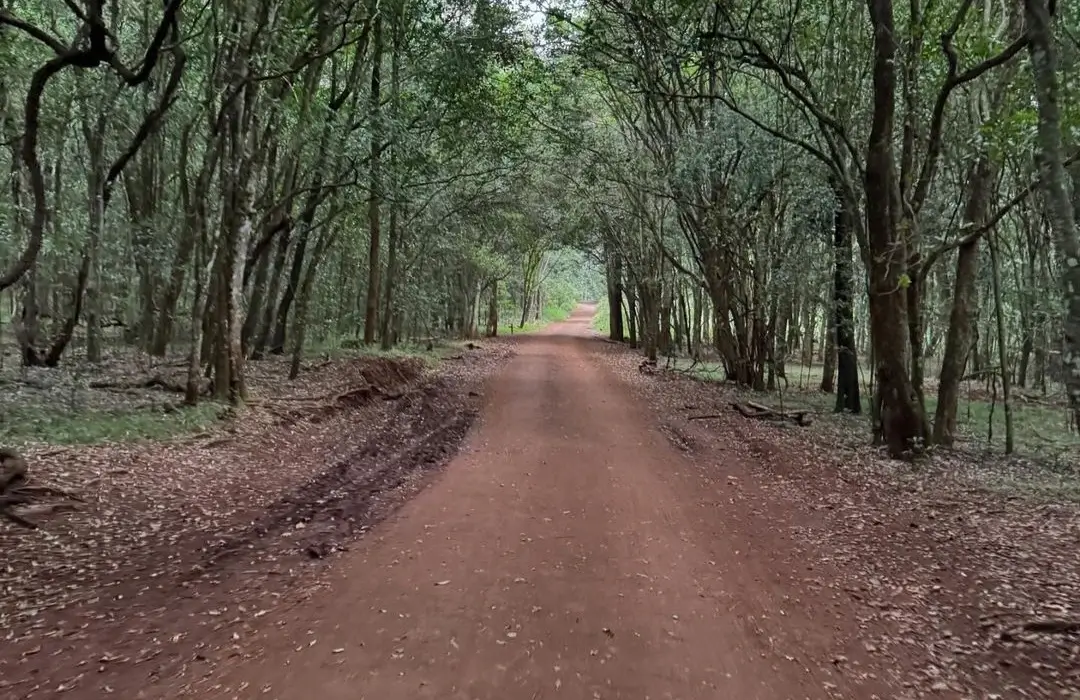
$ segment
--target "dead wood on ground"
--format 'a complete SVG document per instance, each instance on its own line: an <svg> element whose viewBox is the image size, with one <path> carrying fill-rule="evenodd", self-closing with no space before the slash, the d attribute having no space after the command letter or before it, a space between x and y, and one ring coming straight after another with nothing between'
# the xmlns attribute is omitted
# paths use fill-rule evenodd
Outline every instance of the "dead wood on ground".
<svg viewBox="0 0 1080 700"><path fill-rule="evenodd" d="M26 516L44 515L63 510L75 510L75 505L69 501L83 501L79 497L61 489L44 484L35 484L28 482L28 465L24 457L18 452L9 448L2 448L0 452L0 515L13 522L28 529L36 529L39 525ZM50 503L43 503L38 500L49 496L62 498L70 502Z"/></svg>
<svg viewBox="0 0 1080 700"><path fill-rule="evenodd" d="M143 389L160 389L176 393L185 393L187 385L183 382L171 381L158 373L141 379L126 381L111 381L103 380L90 382L88 386L92 389L100 389L112 391L129 391ZM209 393L209 382L205 381L202 393Z"/></svg>
<svg viewBox="0 0 1080 700"><path fill-rule="evenodd" d="M784 421L793 423L800 426L808 426L814 421L810 410L801 409L779 410L757 402L747 401L745 402L731 402L731 406L745 418ZM708 414L710 415L691 416L689 420L699 420L723 417L719 414Z"/></svg>

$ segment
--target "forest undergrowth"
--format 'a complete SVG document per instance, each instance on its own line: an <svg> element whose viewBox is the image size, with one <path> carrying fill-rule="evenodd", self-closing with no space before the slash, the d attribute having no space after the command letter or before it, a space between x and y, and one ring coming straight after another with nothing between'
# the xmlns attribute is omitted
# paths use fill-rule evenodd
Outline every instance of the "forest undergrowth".
<svg viewBox="0 0 1080 700"><path fill-rule="evenodd" d="M604 344L610 366L629 381L656 412L667 438L705 471L723 481L726 459L749 464L764 495L748 507L795 540L804 549L806 568L789 574L807 586L830 589L844 608L855 608L865 633L859 639L867 652L897 667L914 664L906 683L916 698L950 692L956 698L1075 698L1080 682L1080 559L1075 552L1080 533L1080 474L1057 463L963 446L936 450L913 463L889 458L883 448L868 444L866 417L834 414L809 392L788 392L789 408L810 407L814 420L807 425L743 417L731 404L750 399L778 406L777 395L752 392L682 371L643 371L638 358L617 344ZM818 572L815 561L839 571L834 580ZM851 665L846 658L836 658L837 666Z"/></svg>
<svg viewBox="0 0 1080 700"><path fill-rule="evenodd" d="M20 433L29 442L15 443L30 466L29 484L51 494L18 512L35 530L7 521L0 523L0 545L6 556L0 575L0 622L6 652L0 656L0 696L39 697L81 686L84 666L92 662L107 687L109 673L139 664L155 675L184 662L191 649L229 649L233 642L223 630L237 615L251 620L316 587L320 563L393 511L453 455L477 412L484 380L509 352L498 343L448 345L422 356L353 353L346 357L314 359L305 366L301 382L287 382L288 360L281 358L252 364L251 395L245 407L195 427L161 410L172 394L163 386L139 387L102 397L85 388L78 395L93 444L59 446L72 429ZM146 423L116 416L157 413L172 433L134 432ZM70 636L87 627L92 633L85 648ZM163 611L175 604L196 626ZM119 425L127 425L133 432L111 441ZM121 366L120 377L145 377ZM160 366L154 376L170 381ZM187 591L177 604L176 591Z"/></svg>

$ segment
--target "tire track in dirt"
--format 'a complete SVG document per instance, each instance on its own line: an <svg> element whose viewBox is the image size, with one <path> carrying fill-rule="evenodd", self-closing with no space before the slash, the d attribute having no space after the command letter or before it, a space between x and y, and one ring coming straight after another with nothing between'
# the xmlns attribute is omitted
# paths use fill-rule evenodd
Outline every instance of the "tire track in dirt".
<svg viewBox="0 0 1080 700"><path fill-rule="evenodd" d="M733 526L722 504L739 499L745 467L724 464L737 482L701 479L688 457L675 448L626 385L596 358L585 312L546 333L516 340L517 355L492 384L478 428L438 482L417 496L338 561L327 587L284 615L268 616L247 629L242 655L165 682L152 697L319 699L529 700L543 698L614 698L753 699L903 697L873 673L845 675L833 666L834 654L850 646L859 631L857 620L838 618L814 592L794 587L777 538L766 531L757 543Z"/></svg>
<svg viewBox="0 0 1080 700"><path fill-rule="evenodd" d="M247 625L275 610L286 609L318 587L326 566L317 560L348 549L351 541L380 522L421 489L456 452L479 411L483 378L489 368L473 366L498 361L501 353L479 353L453 365L443 375L419 379L393 375L387 380L396 392L372 391L364 404L334 402L332 417L324 405L313 412L322 419L331 417L350 433L341 442L346 451L264 506L240 509L248 516L221 529L201 530L123 562L124 571L140 573L117 582L101 581L80 606L47 611L37 619L33 628L17 637L11 628L0 661L0 698L87 700L109 697L142 698L154 692L154 683L181 674L202 673L221 659L244 655L239 642L247 636ZM249 449L246 443L266 440L257 434L236 445L237 450Z"/></svg>

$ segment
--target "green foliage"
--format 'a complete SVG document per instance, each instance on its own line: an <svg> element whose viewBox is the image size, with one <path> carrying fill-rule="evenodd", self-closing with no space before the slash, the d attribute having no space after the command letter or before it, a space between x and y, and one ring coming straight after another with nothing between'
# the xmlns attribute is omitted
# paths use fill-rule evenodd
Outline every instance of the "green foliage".
<svg viewBox="0 0 1080 700"><path fill-rule="evenodd" d="M610 334L610 323L611 319L610 308L606 299L602 299L597 307L596 313L592 320L592 327L598 332L605 335Z"/></svg>
<svg viewBox="0 0 1080 700"><path fill-rule="evenodd" d="M0 425L0 442L16 445L27 442L41 442L53 444L91 444L107 442L133 442L147 440L163 440L203 431L214 425L223 414L225 406L205 401L196 407L176 406L169 408L122 408L107 410L59 410L53 406L26 404L11 407L5 410L4 420Z"/></svg>

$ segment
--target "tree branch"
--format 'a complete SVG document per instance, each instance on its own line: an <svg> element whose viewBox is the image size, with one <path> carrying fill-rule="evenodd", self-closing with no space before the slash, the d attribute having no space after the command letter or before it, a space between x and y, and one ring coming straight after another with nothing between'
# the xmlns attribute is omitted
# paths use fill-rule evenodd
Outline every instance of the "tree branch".
<svg viewBox="0 0 1080 700"><path fill-rule="evenodd" d="M959 61L952 43L973 0L964 0L951 26L941 37L942 50L946 57L948 64L947 76L940 89L933 109L927 151L911 201L911 210L918 214L928 195L930 187L935 176L941 151L945 111L952 92L958 87L974 80L991 70L1008 62L1027 46L1028 38L1026 34L1022 35L999 53L959 73Z"/></svg>

